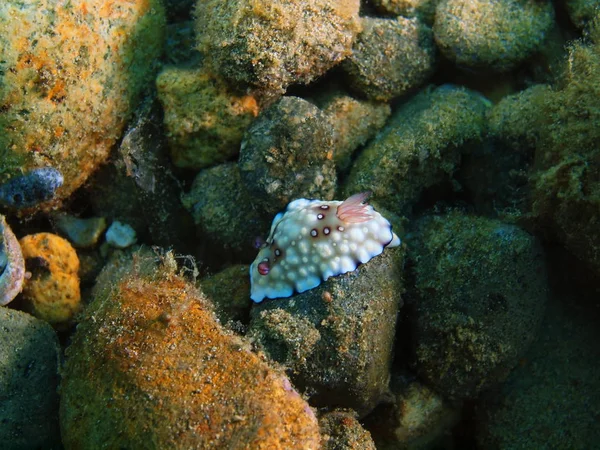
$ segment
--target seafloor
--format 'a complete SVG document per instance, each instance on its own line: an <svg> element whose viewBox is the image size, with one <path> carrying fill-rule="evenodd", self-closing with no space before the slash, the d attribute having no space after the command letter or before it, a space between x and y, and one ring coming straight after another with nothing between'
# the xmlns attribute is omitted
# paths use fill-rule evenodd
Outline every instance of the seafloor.
<svg viewBox="0 0 600 450"><path fill-rule="evenodd" d="M9 449L600 449L600 0L2 0L0 10L0 448Z"/></svg>

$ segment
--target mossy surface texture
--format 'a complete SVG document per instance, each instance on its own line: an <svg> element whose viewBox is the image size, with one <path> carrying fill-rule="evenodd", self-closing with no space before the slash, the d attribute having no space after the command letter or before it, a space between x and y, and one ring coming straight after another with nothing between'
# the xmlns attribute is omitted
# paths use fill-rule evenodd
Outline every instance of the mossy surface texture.
<svg viewBox="0 0 600 450"><path fill-rule="evenodd" d="M596 21L590 32L588 44L577 44L571 47L562 83L549 95L540 96L536 99L539 106L539 134L534 163L537 170L533 176L532 210L540 225L548 230L574 254L591 265L596 271L600 271L600 146L600 109L598 101L600 97L600 22Z"/></svg>
<svg viewBox="0 0 600 450"><path fill-rule="evenodd" d="M53 166L63 174L65 181L57 195L64 198L84 182L89 175L107 156L112 145L119 137L136 99L152 78L154 64L147 64L159 56L162 48L164 13L159 0L95 1L90 2L78 1L60 2L45 0L26 2L9 0L0 3L0 47L3 51L0 66L0 183L37 167Z"/></svg>
<svg viewBox="0 0 600 450"><path fill-rule="evenodd" d="M208 300L190 284L164 267L155 272L144 272L139 265L122 278L115 280L114 289L99 290L95 301L90 305L69 349L62 384L61 423L66 448L224 448L232 442L238 442L241 448L293 448L294 444L306 448L317 448L319 439L317 422L309 407L292 388L284 376L271 368L239 339L218 324Z"/></svg>

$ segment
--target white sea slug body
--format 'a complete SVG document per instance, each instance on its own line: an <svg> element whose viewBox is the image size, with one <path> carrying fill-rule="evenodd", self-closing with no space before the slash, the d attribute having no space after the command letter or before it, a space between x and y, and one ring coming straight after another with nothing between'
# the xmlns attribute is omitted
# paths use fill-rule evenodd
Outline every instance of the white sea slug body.
<svg viewBox="0 0 600 450"><path fill-rule="evenodd" d="M389 222L369 205L364 203L369 193L354 194L345 201L329 201L298 199L290 202L285 211L276 215L272 223L269 236L250 268L251 290L251 299L256 302L261 302L265 297L270 298L290 297L294 292L300 293L315 287L330 277L349 272L383 252L384 248L399 246L400 240L393 231Z"/></svg>

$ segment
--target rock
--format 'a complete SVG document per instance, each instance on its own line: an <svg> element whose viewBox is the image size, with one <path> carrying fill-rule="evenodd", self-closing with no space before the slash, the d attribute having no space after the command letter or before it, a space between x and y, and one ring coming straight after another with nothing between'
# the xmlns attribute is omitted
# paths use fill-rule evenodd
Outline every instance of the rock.
<svg viewBox="0 0 600 450"><path fill-rule="evenodd" d="M375 445L368 431L364 429L356 417L356 413L349 411L338 409L324 414L319 420L321 432L323 439L323 450L349 450L353 449L368 450L376 450Z"/></svg>
<svg viewBox="0 0 600 450"><path fill-rule="evenodd" d="M371 191L375 200L381 205L393 212L404 213L416 202L424 189L448 180L458 166L463 152L481 142L485 129L485 115L489 105L486 99L476 92L461 88L445 85L434 89L427 89L403 104L394 114L386 126L360 153L347 179L344 192L348 195L358 192Z"/></svg>
<svg viewBox="0 0 600 450"><path fill-rule="evenodd" d="M158 448L319 448L320 439L317 421L311 409L291 386L287 378L249 350L245 342L220 326L207 300L195 287L173 272L175 261L167 253L162 267L146 271L149 261L142 261L143 255L137 257L123 278L99 277L102 283L80 324L69 348L61 388L61 426L65 448L127 447L132 448L146 447L150 443Z"/></svg>
<svg viewBox="0 0 600 450"><path fill-rule="evenodd" d="M488 113L488 136L483 145L465 155L456 177L479 214L492 217L497 216L502 220L514 222L527 216L530 208L531 195L529 181L534 151L540 130L536 123L539 107L543 98L551 92L551 87L544 85L535 85L516 94L507 96L493 106Z"/></svg>
<svg viewBox="0 0 600 450"><path fill-rule="evenodd" d="M433 32L438 47L444 55L458 65L470 68L488 69L496 71L506 71L510 70L525 60L541 47L547 34L554 24L554 11L551 2L540 2L529 0L509 0L501 1L475 0L468 2L461 0L442 0L436 10Z"/></svg>
<svg viewBox="0 0 600 450"><path fill-rule="evenodd" d="M394 402L381 404L365 421L365 425L371 432L374 437L378 449L414 449L451 448L451 445L443 445L450 429L458 423L460 418L460 411L454 408L449 404L438 394L417 381L396 374L392 377L391 388Z"/></svg>
<svg viewBox="0 0 600 450"><path fill-rule="evenodd" d="M332 148L333 138L333 130L326 117L320 109L307 101L297 97L284 97L262 113L250 126L244 135L241 147L239 161L240 176L253 202L266 214L273 215L285 208L290 201L300 198L314 198L324 200L332 200L337 182Z"/></svg>
<svg viewBox="0 0 600 450"><path fill-rule="evenodd" d="M204 247L201 253L201 259L206 263L217 266L228 261L233 257L246 262L252 262L256 253L254 243L257 237L265 235L268 231L270 217L259 213L254 206L254 200L246 191L242 183L237 164L233 163L227 163L200 171L194 180L190 192L182 196L182 202L184 206L191 214L196 224L200 243Z"/></svg>
<svg viewBox="0 0 600 450"><path fill-rule="evenodd" d="M108 229L106 233L106 241L110 246L121 249L129 247L135 243L137 239L135 230L129 225L118 221L114 221Z"/></svg>
<svg viewBox="0 0 600 450"><path fill-rule="evenodd" d="M373 5L380 11L385 14L393 16L401 16L410 18L417 17L429 25L433 24L437 4L441 1L439 0L372 0Z"/></svg>
<svg viewBox="0 0 600 450"><path fill-rule="evenodd" d="M323 74L349 54L354 37L360 30L358 13L360 4L359 0L294 0L290 1L252 0L236 0L225 2L217 0L203 0L197 2L195 13L199 47L213 71L221 75L242 92L246 86L258 90L267 97L275 97L284 93L288 85L300 83L306 84Z"/></svg>
<svg viewBox="0 0 600 450"><path fill-rule="evenodd" d="M508 147L520 148L524 150L533 150L539 137L539 130L537 124L539 109L545 97L551 96L552 88L547 85L534 85L522 91L505 97L490 109L488 118L489 124L489 134L492 139L503 144Z"/></svg>
<svg viewBox="0 0 600 450"><path fill-rule="evenodd" d="M26 309L38 318L43 320L58 328L63 328L68 326L79 311L81 306L80 284L78 275L79 261L76 251L67 240L50 233L38 233L31 235L26 235L19 241L25 259L27 271L31 273L31 277L25 283L22 295Z"/></svg>
<svg viewBox="0 0 600 450"><path fill-rule="evenodd" d="M0 186L0 204L8 208L21 209L34 207L53 198L58 188L63 185L64 179L60 171L51 167L36 168L23 175L16 176Z"/></svg>
<svg viewBox="0 0 600 450"><path fill-rule="evenodd" d="M334 151L333 158L338 171L345 172L350 168L354 151L359 147L363 145L377 133L383 126L391 113L391 107L385 103L361 100L342 94L338 94L326 99L320 106L327 117L334 130L334 138L333 147Z"/></svg>
<svg viewBox="0 0 600 450"><path fill-rule="evenodd" d="M224 83L213 76L203 68L197 69L170 67L163 70L157 78L156 83L159 97L165 113L164 118L173 164L178 167L198 169L218 164L237 157L244 130L259 113L259 107L254 97L249 95L239 96L232 94Z"/></svg>
<svg viewBox="0 0 600 450"><path fill-rule="evenodd" d="M287 367L293 382L310 396L311 404L320 405L336 405L355 409L361 417L373 409L387 391L397 313L401 305L402 284L401 279L403 248L392 248L351 272L331 278L316 288L291 297L265 301L253 307L249 334L271 358Z"/></svg>
<svg viewBox="0 0 600 450"><path fill-rule="evenodd" d="M565 3L568 13L572 23L579 28L583 28L597 16L600 9L600 0L566 0Z"/></svg>
<svg viewBox="0 0 600 450"><path fill-rule="evenodd" d="M12 230L7 223L5 217L0 214L0 306L4 306L11 302L22 290L25 274L25 263L20 245Z"/></svg>
<svg viewBox="0 0 600 450"><path fill-rule="evenodd" d="M79 218L65 213L54 215L54 224L59 231L64 234L73 245L78 248L87 248L95 246L107 228L106 219L102 217Z"/></svg>
<svg viewBox="0 0 600 450"><path fill-rule="evenodd" d="M350 86L361 95L373 100L388 101L405 94L422 85L433 71L435 51L432 30L418 20L399 17L392 19L374 18L364 17L362 21L363 29L354 43L351 55L343 61L341 66L347 75Z"/></svg>
<svg viewBox="0 0 600 450"><path fill-rule="evenodd" d="M423 381L447 398L458 401L477 397L482 391L503 382L528 348L535 336L543 315L547 296L547 280L544 258L540 244L534 237L517 227L494 220L454 212L439 216L427 216L414 223L413 229L406 237L415 285L409 292L410 304L408 320L412 328L411 364Z"/></svg>
<svg viewBox="0 0 600 450"><path fill-rule="evenodd" d="M60 3L44 0L35 3L9 0L0 4L0 45L3 54L0 75L0 186L23 175L30 176L37 169L52 168L64 182L54 191L47 189L37 201L13 206L26 214L40 208L47 209L57 205L85 182L91 173L105 160L121 133L142 92L153 78L164 40L164 10L159 0L134 0L122 5L111 1L101 0L90 3L80 0Z"/></svg>
<svg viewBox="0 0 600 450"><path fill-rule="evenodd" d="M60 434L58 418L58 375L60 352L57 336L49 325L23 312L0 307L0 332L2 344L0 348L0 415L0 441L3 449L9 450L32 449L50 449L61 448Z"/></svg>
<svg viewBox="0 0 600 450"><path fill-rule="evenodd" d="M600 429L597 424L600 413L600 379L597 372L597 365L600 355L598 324L600 320L597 295L597 278L571 257L565 255L556 255L562 262L554 266L552 273L553 295L540 330L539 336L499 391L490 393L484 397L473 414L477 443L480 448L498 449L507 448L542 448L550 443L556 448L589 448L591 443L600 442ZM584 279L588 287L584 288L577 278Z"/></svg>
<svg viewBox="0 0 600 450"><path fill-rule="evenodd" d="M200 287L203 292L214 304L216 313L222 323L227 323L234 322L245 324L249 323L249 313L252 302L250 299L250 290L249 265L234 265L215 274L205 278L200 281Z"/></svg>
<svg viewBox="0 0 600 450"><path fill-rule="evenodd" d="M561 87L550 92L531 106L537 112L534 119L538 134L533 163L535 170L531 176L531 210L536 230L546 238L563 245L598 274L600 273L600 174L598 163L600 150L597 144L600 140L600 112L594 99L600 95L600 85L597 80L600 73L600 21L596 21L590 28L587 46L581 43L573 46L569 53L568 68L560 82Z"/></svg>
<svg viewBox="0 0 600 450"><path fill-rule="evenodd" d="M181 185L173 173L160 120L160 105L153 99L149 99L138 108L136 117L126 132L124 138L108 164L101 168L88 183L87 193L95 215L106 217L129 225L134 229L139 240L166 248L172 248L184 255L190 253L190 244L194 239L194 228L192 219L180 203Z"/></svg>

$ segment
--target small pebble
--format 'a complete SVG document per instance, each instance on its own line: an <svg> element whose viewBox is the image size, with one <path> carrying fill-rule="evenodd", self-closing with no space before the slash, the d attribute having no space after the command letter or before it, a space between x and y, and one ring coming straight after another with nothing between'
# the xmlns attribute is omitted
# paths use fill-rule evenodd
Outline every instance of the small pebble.
<svg viewBox="0 0 600 450"><path fill-rule="evenodd" d="M109 228L106 233L106 239L107 243L113 247L122 249L128 247L132 245L136 242L136 232L130 225L122 223L118 221L114 221Z"/></svg>
<svg viewBox="0 0 600 450"><path fill-rule="evenodd" d="M65 214L60 214L55 217L55 225L61 232L65 234L68 239L75 247L82 248L87 248L92 247L97 244L100 237L107 227L106 220L104 217L95 217L84 219Z"/></svg>

